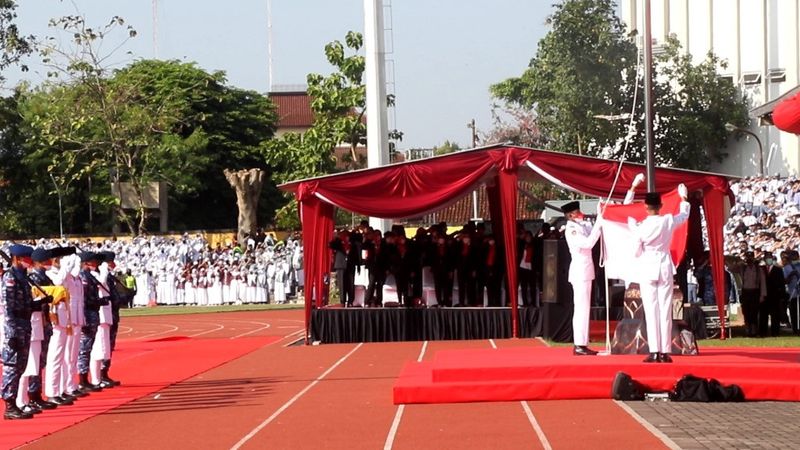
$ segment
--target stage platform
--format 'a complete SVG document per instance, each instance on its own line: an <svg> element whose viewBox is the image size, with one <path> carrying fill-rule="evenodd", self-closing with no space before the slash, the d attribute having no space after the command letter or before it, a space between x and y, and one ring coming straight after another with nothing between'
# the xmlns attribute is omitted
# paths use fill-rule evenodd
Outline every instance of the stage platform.
<svg viewBox="0 0 800 450"><path fill-rule="evenodd" d="M383 308L352 308L331 307L312 310L310 329L312 341L323 343L344 343L443 340L502 339L511 338L511 307L474 307L422 308L387 307ZM572 338L572 305L563 305L555 303L546 303L541 307L518 308L518 337L527 338L540 336L559 342L570 342ZM605 308L598 307L591 310L591 319L603 321L604 329ZM612 308L611 320L619 320L622 316L622 308Z"/></svg>
<svg viewBox="0 0 800 450"><path fill-rule="evenodd" d="M624 371L653 391L669 391L684 374L691 374L699 377L714 378L724 384L738 384L743 390L747 400L800 401L800 353L797 349L749 348L702 349L699 356L674 356L672 364L644 363L641 355L573 356L571 347L519 347L521 348L452 350L437 352L432 360L423 362L410 362L405 365L393 388L394 404L478 402L498 401L611 398L611 385L616 372Z"/></svg>

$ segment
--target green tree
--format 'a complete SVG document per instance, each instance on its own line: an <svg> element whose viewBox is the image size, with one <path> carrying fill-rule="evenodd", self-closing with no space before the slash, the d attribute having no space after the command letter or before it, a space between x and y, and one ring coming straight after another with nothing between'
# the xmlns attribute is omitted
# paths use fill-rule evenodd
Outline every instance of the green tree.
<svg viewBox="0 0 800 450"><path fill-rule="evenodd" d="M718 76L717 67L726 68L728 63L710 52L702 62L693 65L691 55L682 51L679 41L670 37L665 43L661 53L655 57L655 96L654 108L655 112L654 135L656 147L655 158L657 164L694 169L707 170L712 162L720 162L728 155L724 150L729 134L724 127L728 122L745 127L748 122L747 99L731 81ZM628 154L633 160L644 161L645 145L642 132ZM639 111L643 111L643 102L639 107Z"/></svg>
<svg viewBox="0 0 800 450"><path fill-rule="evenodd" d="M136 62L114 72L104 65L110 55L99 54L104 39L125 23L118 17L98 31L86 26L81 16L71 16L55 20L51 23L72 32L74 48L63 49L55 45L42 45L42 53L52 70L53 79L30 94L24 103L23 113L33 133L31 160L50 160L48 168L65 187L71 179L94 175L96 179L128 182L133 189L137 208L133 216L117 206L117 210L132 232L145 232L148 217L144 202L144 190L151 181L165 181L169 183L171 195L178 205L191 204L203 190L213 189L200 208L192 208L193 213L226 211L235 219L235 201L222 172L225 168L236 169L258 165L266 167L262 153L262 142L272 137L276 115L269 99L257 93L225 86L224 72L207 73L192 63L146 60ZM127 39L136 33L127 27ZM184 217L180 208L172 217ZM206 208L224 198L228 194L225 202ZM199 227L206 228L209 223L198 221ZM113 197L105 195L106 203L113 202Z"/></svg>
<svg viewBox="0 0 800 450"><path fill-rule="evenodd" d="M491 87L492 94L514 106L531 109L536 115L544 146L554 150L619 158L625 149L624 140L630 138L626 159L644 162L643 70L637 70L639 56L632 36L627 34L624 25L615 15L616 5L612 0L565 0L556 5L554 14L547 20L552 29L540 42L537 53L521 77L508 79ZM682 52L677 40L669 39L654 62L654 134L656 163L692 169L708 169L710 162L721 160L726 155L722 150L728 137L723 125L728 121L741 126L747 123L746 99L732 84L719 78L715 69L726 64L711 52L700 64L692 64L692 57ZM634 118L637 132L629 136L628 120L603 120L611 116L622 118L630 115L635 97L637 101Z"/></svg>
<svg viewBox="0 0 800 450"><path fill-rule="evenodd" d="M16 10L16 2L12 0L0 0L0 48L2 48L2 52L0 52L0 85L5 79L1 72L12 65L19 63L20 58L30 53L33 49L32 45L34 38L31 36L21 36L15 22L17 17ZM27 67L22 65L22 70L26 71Z"/></svg>
<svg viewBox="0 0 800 450"><path fill-rule="evenodd" d="M433 150L434 155L437 156L446 154L456 152L461 150L460 146L455 142L452 142L446 139L442 144L434 147Z"/></svg>
<svg viewBox="0 0 800 450"><path fill-rule="evenodd" d="M332 150L344 142L350 147L350 156L344 161L352 169L363 167L365 161L356 154L356 147L366 145L366 91L362 80L365 67L364 57L358 53L363 44L362 34L350 31L346 35L344 44L337 40L325 45L325 55L328 61L336 70L327 76L312 73L307 76L308 94L311 99L311 107L314 113L314 121L312 127L304 133L289 133L267 143L265 151L267 160L274 169L273 179L279 183L333 173L337 164ZM282 228L298 228L299 224L296 201L292 200L278 211L276 218L278 226ZM388 137L392 141L402 140L402 132L391 130ZM387 96L387 105L394 105L394 96Z"/></svg>
<svg viewBox="0 0 800 450"><path fill-rule="evenodd" d="M636 48L632 40L626 35L625 26L615 14L616 6L612 0L566 0L554 5L556 11L546 20L551 29L538 45L538 51L521 77L509 79L490 87L493 95L512 104L535 110L543 135L542 144L553 150L583 154L597 154L600 149L614 144L621 131L621 124L595 119L595 115L617 114L630 110L631 101L626 94L634 79Z"/></svg>

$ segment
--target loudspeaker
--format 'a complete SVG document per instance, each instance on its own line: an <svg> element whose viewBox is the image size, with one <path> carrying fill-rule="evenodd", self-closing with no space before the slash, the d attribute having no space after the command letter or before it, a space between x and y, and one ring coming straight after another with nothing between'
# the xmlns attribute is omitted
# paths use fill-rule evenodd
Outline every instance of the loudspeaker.
<svg viewBox="0 0 800 450"><path fill-rule="evenodd" d="M568 280L568 274L571 258L567 244L564 239L548 239L543 241L543 252L542 271L543 275L542 298L542 303L557 303L565 305L572 305L573 301L573 296L572 287Z"/></svg>

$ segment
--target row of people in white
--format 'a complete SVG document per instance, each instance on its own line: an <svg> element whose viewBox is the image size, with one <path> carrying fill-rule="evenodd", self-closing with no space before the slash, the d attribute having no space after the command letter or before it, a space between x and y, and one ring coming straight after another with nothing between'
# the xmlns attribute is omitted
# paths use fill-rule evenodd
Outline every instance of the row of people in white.
<svg viewBox="0 0 800 450"><path fill-rule="evenodd" d="M240 302L251 303L285 302L293 280L289 263L285 261L279 261L265 266L264 270L256 272L243 269L230 271L214 268L201 273L193 273L185 277L177 266L170 270L163 269L156 276L156 281L149 273L139 273L136 277L138 289L133 301L134 306L146 306L154 300L157 304L168 305L184 304L188 305L211 306Z"/></svg>

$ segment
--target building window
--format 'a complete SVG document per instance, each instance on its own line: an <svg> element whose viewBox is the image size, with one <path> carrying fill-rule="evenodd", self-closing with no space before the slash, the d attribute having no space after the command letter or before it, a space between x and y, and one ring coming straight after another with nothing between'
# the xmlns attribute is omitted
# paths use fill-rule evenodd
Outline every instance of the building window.
<svg viewBox="0 0 800 450"><path fill-rule="evenodd" d="M778 68L779 69L770 69L768 73L768 78L769 82L773 83L786 82L786 70Z"/></svg>
<svg viewBox="0 0 800 450"><path fill-rule="evenodd" d="M741 83L745 85L756 85L761 83L761 73L744 73L741 79Z"/></svg>

